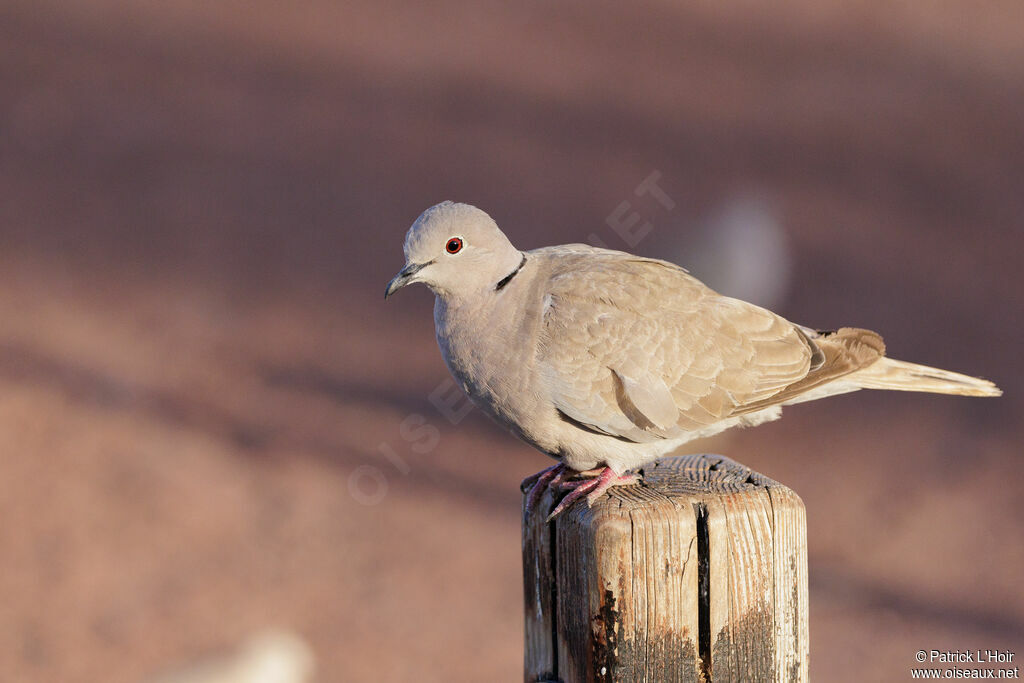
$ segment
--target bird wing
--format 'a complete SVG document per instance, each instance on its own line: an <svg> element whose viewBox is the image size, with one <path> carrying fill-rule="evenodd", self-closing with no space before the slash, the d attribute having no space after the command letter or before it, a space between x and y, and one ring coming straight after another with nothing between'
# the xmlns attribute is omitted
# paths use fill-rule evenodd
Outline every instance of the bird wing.
<svg viewBox="0 0 1024 683"><path fill-rule="evenodd" d="M563 417L585 428L638 443L680 436L732 416L771 405L824 364L825 354L804 330L763 308L715 293L675 264L575 245L554 255L544 295L538 364L553 403Z"/></svg>

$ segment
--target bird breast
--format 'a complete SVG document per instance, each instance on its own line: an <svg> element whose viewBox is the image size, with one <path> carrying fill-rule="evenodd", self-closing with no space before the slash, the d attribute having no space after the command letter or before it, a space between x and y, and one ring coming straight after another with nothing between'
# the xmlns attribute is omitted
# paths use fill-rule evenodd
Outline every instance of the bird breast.
<svg viewBox="0 0 1024 683"><path fill-rule="evenodd" d="M537 406L543 391L535 371L538 325L503 304L510 291L504 290L479 297L475 301L453 300L438 295L435 304L435 323L438 345L449 370L473 402L494 418L528 440L532 423L538 418Z"/></svg>

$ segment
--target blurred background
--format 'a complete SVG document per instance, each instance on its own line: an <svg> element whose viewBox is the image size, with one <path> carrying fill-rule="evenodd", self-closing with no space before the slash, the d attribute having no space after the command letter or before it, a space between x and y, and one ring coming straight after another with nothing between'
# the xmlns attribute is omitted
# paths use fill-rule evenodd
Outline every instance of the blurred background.
<svg viewBox="0 0 1024 683"><path fill-rule="evenodd" d="M1007 392L1000 400L864 392L788 409L784 420L693 446L731 456L797 490L808 506L812 674L815 681L904 680L918 649L1024 649L1024 505L1021 470L1024 313L1024 8L1018 0L723 2L560 3L267 1L2 0L0 12L0 680L149 682L270 640L283 647L296 681L520 680L522 649L519 480L550 463L476 412L465 413L435 346L429 291L413 287L384 304L382 287L401 266L403 234L423 208L447 198L484 207L520 248L585 241L677 261L728 294L752 298L809 327L861 326L881 331L893 356L994 379ZM649 179L664 195L637 191Z"/></svg>

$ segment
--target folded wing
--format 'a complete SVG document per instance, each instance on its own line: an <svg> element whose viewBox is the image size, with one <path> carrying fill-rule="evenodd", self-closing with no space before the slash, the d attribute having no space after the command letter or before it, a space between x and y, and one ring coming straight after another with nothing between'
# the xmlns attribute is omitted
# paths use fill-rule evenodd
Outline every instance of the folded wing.
<svg viewBox="0 0 1024 683"><path fill-rule="evenodd" d="M557 409L568 419L585 428L638 443L681 436L724 419L789 400L794 395L875 360L880 353L839 367L835 362L846 357L840 349L820 346L815 335L762 308L717 294L673 264L602 250L581 248L561 254L548 283L538 358L545 384Z"/></svg>

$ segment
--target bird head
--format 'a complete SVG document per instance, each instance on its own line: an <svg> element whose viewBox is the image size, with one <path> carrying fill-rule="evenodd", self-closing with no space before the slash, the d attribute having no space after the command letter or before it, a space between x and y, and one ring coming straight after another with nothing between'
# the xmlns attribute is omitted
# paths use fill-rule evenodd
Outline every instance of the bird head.
<svg viewBox="0 0 1024 683"><path fill-rule="evenodd" d="M446 201L425 210L413 224L407 233L404 245L406 265L386 286L385 299L406 285L418 282L425 284L439 296L462 296L492 287L520 265L524 256L508 240L491 217L483 211L471 205Z"/></svg>

